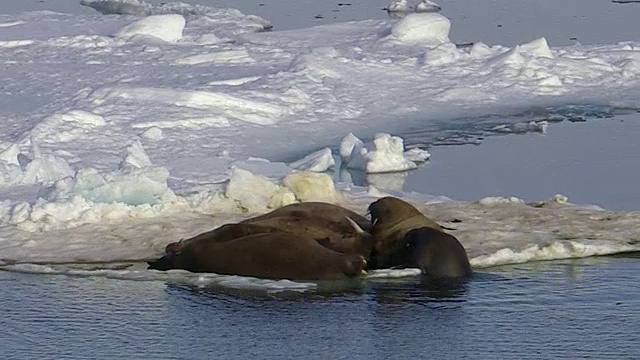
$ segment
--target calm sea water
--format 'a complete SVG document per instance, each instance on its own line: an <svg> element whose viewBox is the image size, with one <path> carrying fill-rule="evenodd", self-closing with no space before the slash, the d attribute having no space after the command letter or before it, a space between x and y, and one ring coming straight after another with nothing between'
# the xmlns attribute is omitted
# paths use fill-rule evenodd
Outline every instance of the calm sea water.
<svg viewBox="0 0 640 360"><path fill-rule="evenodd" d="M407 176L402 190L449 196L454 199L472 201L487 196L517 196L529 201L547 199L559 193L569 197L569 201L580 204L595 204L607 209L633 211L640 210L640 189L638 181L640 177L640 112L633 112L600 119L592 118L584 122L574 122L566 121L550 125L546 134L532 133L518 135L490 136L483 139L479 145L437 146L430 149L432 160ZM414 134L414 142L421 142Z"/></svg>
<svg viewBox="0 0 640 360"><path fill-rule="evenodd" d="M469 358L482 359L636 359L640 351L640 289L637 285L640 262L639 256L622 256L534 263L492 269L480 273L462 288L448 291L437 291L421 284L418 278L371 281L345 293L273 295L223 291L219 289L194 288L155 281L134 281L92 277L73 277L58 275L33 275L0 271L0 309L2 316L0 347L4 359L240 359L253 358L358 359L407 359L412 358L457 359Z"/></svg>

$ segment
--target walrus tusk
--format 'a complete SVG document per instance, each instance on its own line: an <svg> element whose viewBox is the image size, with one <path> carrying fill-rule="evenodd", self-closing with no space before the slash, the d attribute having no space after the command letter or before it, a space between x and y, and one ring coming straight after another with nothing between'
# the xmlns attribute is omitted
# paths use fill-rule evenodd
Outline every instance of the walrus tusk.
<svg viewBox="0 0 640 360"><path fill-rule="evenodd" d="M366 233L366 231L359 226L355 221L348 216L345 216L345 217L349 222L357 233L360 234Z"/></svg>
<svg viewBox="0 0 640 360"><path fill-rule="evenodd" d="M374 220L373 218L372 225L373 226L375 226L378 221L379 218L375 218Z"/></svg>

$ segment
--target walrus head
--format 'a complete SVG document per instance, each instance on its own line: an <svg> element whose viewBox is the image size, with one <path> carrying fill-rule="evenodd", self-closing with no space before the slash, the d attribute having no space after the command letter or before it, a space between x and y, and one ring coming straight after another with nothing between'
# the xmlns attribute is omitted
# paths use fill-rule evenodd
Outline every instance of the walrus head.
<svg viewBox="0 0 640 360"><path fill-rule="evenodd" d="M420 211L412 205L400 199L393 197L383 197L370 204L368 208L368 212L371 216L371 221L375 228L376 225L383 222L385 227L390 227L408 218L418 215L423 215Z"/></svg>

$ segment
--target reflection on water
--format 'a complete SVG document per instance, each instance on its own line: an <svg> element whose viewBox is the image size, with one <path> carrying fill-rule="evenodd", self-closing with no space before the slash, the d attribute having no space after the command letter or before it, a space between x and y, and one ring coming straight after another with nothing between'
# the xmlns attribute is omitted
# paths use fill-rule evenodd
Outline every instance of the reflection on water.
<svg viewBox="0 0 640 360"><path fill-rule="evenodd" d="M352 183L357 186L365 186L372 185L381 190L392 191L401 191L404 187L406 180L410 173L410 172L381 173L377 174L368 174L361 170L349 169L342 165L340 166L339 175L337 181L348 183Z"/></svg>
<svg viewBox="0 0 640 360"><path fill-rule="evenodd" d="M0 331L0 344L5 358L96 359L131 358L177 359L243 359L250 355L260 358L363 358L514 358L523 359L562 358L631 359L638 355L637 333L640 328L640 289L637 285L640 257L621 256L524 264L480 271L468 282L450 290L434 287L417 277L397 279L375 279L325 288L312 292L271 293L191 286L160 281L134 281L96 277L75 277L60 275L39 275L0 271L0 310L4 314Z"/></svg>

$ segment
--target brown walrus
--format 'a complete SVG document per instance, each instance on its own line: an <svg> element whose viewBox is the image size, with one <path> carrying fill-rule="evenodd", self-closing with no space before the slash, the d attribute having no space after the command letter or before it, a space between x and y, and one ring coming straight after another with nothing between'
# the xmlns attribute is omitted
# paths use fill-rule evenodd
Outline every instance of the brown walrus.
<svg viewBox="0 0 640 360"><path fill-rule="evenodd" d="M231 240L220 242L204 237L184 243L179 252L168 254L156 262L149 262L149 268L162 270L175 269L182 269L194 272L206 272L274 279L307 280L329 280L350 278L360 275L366 265L366 260L361 255L347 255L326 248L310 237L297 235L280 231L254 234Z"/></svg>
<svg viewBox="0 0 640 360"><path fill-rule="evenodd" d="M444 280L457 280L469 277L473 273L470 265L467 254L462 244L453 236L442 231L427 227L410 230L405 236L407 246L408 260L408 266L422 269L422 274L426 276L431 280L441 281Z"/></svg>
<svg viewBox="0 0 640 360"><path fill-rule="evenodd" d="M291 204L256 217L247 219L236 224L225 224L215 229L195 236L191 238L168 244L165 250L165 254L174 254L179 252L187 243L195 240L208 239L215 242L224 242L253 234L283 231L304 236L309 236L317 240L322 245L339 252L351 254L359 254L368 258L374 243L370 234L371 224L368 219L352 211L329 203L313 202Z"/></svg>
<svg viewBox="0 0 640 360"><path fill-rule="evenodd" d="M373 225L371 232L374 238L374 243L369 264L371 269L390 268L390 267L406 265L407 259L405 235L411 230L426 227L438 230L442 230L441 226L427 217L411 204L395 197L383 197L370 204L368 210L371 215L371 221Z"/></svg>
<svg viewBox="0 0 640 360"><path fill-rule="evenodd" d="M315 239L321 244L333 250L347 254L359 254L369 258L373 245L372 235L367 231L371 226L369 220L349 210L331 204L315 202L317 203L303 203L286 206L264 215L245 220L240 224L250 224L279 229L294 234L300 234L309 236Z"/></svg>

